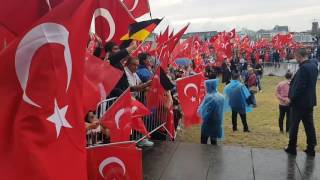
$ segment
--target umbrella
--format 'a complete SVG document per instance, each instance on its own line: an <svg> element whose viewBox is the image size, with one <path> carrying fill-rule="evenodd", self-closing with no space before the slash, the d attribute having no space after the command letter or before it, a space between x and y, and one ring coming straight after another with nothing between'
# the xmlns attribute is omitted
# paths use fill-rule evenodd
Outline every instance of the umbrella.
<svg viewBox="0 0 320 180"><path fill-rule="evenodd" d="M187 66L191 64L192 63L190 59L182 58L178 59L175 60L177 61L175 61L177 65L182 66Z"/></svg>

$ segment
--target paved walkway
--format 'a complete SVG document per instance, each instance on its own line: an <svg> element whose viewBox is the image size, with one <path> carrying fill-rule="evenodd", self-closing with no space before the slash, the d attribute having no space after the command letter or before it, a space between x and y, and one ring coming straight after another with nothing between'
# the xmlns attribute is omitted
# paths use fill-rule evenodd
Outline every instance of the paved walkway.
<svg viewBox="0 0 320 180"><path fill-rule="evenodd" d="M302 180L320 180L320 157L319 153L315 158L307 158L304 153L298 153L297 157L288 156L284 151L249 148L225 146L217 146L194 144L175 142L163 142L161 143L156 143L155 147L143 150L143 162L144 180Z"/></svg>

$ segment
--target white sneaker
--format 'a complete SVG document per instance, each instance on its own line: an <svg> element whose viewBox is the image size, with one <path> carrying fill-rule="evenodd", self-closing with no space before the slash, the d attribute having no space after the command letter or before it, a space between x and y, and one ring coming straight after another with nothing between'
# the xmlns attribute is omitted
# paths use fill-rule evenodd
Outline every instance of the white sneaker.
<svg viewBox="0 0 320 180"><path fill-rule="evenodd" d="M151 147L155 144L153 142L148 140L149 139L144 139L140 141L140 143L139 141L137 145L140 147L144 147L142 146L147 147Z"/></svg>

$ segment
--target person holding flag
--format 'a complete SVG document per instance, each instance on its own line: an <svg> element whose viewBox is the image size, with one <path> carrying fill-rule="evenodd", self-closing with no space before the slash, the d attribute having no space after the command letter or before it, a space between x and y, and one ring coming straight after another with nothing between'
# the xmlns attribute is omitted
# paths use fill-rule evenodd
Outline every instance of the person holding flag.
<svg viewBox="0 0 320 180"><path fill-rule="evenodd" d="M222 139L224 133L223 129L224 111L224 107L225 99L223 95L218 92L218 86L219 80L217 79L211 79L213 80L209 80L205 81L205 86L207 94L206 95L203 101L199 107L198 112L199 115L203 121L201 129L201 144L207 144L208 139L210 136L211 144L213 145L217 145L217 139Z"/></svg>

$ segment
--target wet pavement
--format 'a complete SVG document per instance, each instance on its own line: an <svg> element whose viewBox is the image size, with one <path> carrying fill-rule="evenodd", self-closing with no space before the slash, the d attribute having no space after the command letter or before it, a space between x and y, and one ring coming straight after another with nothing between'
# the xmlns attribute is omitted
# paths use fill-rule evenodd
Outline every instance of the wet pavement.
<svg viewBox="0 0 320 180"><path fill-rule="evenodd" d="M143 154L143 162L144 180L303 180L320 180L320 163L319 154L314 158L308 158L304 153L300 152L296 157L287 155L284 151L278 150L272 150L251 148L247 148L227 146L218 146L194 144L175 142L157 142L154 148L144 149Z"/></svg>

